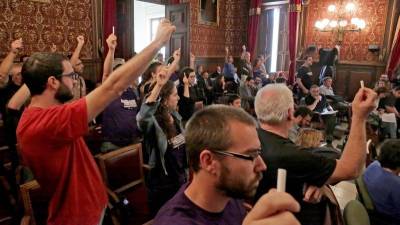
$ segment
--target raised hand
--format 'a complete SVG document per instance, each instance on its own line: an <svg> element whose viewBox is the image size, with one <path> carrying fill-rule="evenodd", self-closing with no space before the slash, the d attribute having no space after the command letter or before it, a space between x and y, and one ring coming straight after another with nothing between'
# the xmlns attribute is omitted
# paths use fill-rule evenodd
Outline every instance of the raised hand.
<svg viewBox="0 0 400 225"><path fill-rule="evenodd" d="M160 47L167 43L169 41L172 34L176 29L176 28L169 20L165 19L163 19L159 24L156 35L154 41L158 43Z"/></svg>
<svg viewBox="0 0 400 225"><path fill-rule="evenodd" d="M50 48L50 50L53 54L54 53L57 51L57 47L53 42Z"/></svg>
<svg viewBox="0 0 400 225"><path fill-rule="evenodd" d="M79 35L77 38L78 45L84 45L85 41L84 36L83 35Z"/></svg>
<svg viewBox="0 0 400 225"><path fill-rule="evenodd" d="M107 39L106 42L109 49L110 50L115 50L117 46L117 38L115 34L110 34Z"/></svg>
<svg viewBox="0 0 400 225"><path fill-rule="evenodd" d="M246 51L246 46L244 44L242 47L243 52L244 51Z"/></svg>
<svg viewBox="0 0 400 225"><path fill-rule="evenodd" d="M192 53L190 53L190 61L193 62L194 62L196 58L194 54Z"/></svg>
<svg viewBox="0 0 400 225"><path fill-rule="evenodd" d="M185 75L187 74L184 74L183 79L184 80L182 80L184 85L189 85L189 80L187 76Z"/></svg>
<svg viewBox="0 0 400 225"><path fill-rule="evenodd" d="M377 93L371 89L367 88L360 88L358 92L356 94L352 103L352 107L353 117L363 119L367 119L369 113L373 111L376 107L376 105Z"/></svg>
<svg viewBox="0 0 400 225"><path fill-rule="evenodd" d="M159 72L156 76L156 84L161 87L165 85L165 84L169 79L168 74L167 76L168 71L167 67L163 66L162 67Z"/></svg>
<svg viewBox="0 0 400 225"><path fill-rule="evenodd" d="M224 52L229 53L229 49L226 45L225 50L226 51Z"/></svg>
<svg viewBox="0 0 400 225"><path fill-rule="evenodd" d="M16 54L22 50L23 46L23 42L22 38L18 38L20 39L14 40L11 44L11 51Z"/></svg>

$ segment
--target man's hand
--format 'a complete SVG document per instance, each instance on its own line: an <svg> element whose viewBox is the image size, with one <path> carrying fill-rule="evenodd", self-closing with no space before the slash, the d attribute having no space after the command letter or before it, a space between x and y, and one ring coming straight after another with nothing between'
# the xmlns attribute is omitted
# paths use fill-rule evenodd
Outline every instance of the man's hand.
<svg viewBox="0 0 400 225"><path fill-rule="evenodd" d="M158 43L160 47L164 45L169 41L172 34L176 29L176 28L169 20L165 19L163 19L159 24L156 35L154 40Z"/></svg>
<svg viewBox="0 0 400 225"><path fill-rule="evenodd" d="M78 45L83 46L85 42L84 36L83 35L79 35L77 38Z"/></svg>
<svg viewBox="0 0 400 225"><path fill-rule="evenodd" d="M261 224L266 225L300 225L292 213L300 211L300 206L298 202L290 195L284 192L276 192L276 190L271 190L260 198L253 208L247 215L244 220L242 224L245 225Z"/></svg>
<svg viewBox="0 0 400 225"><path fill-rule="evenodd" d="M18 54L23 47L23 42L22 38L18 38L20 39L14 40L11 44L11 52L12 52L16 54Z"/></svg>
<svg viewBox="0 0 400 225"><path fill-rule="evenodd" d="M315 204L320 202L322 197L322 189L315 186L308 186L306 190L305 191L303 200L306 202L310 203Z"/></svg>
<svg viewBox="0 0 400 225"><path fill-rule="evenodd" d="M361 119L366 120L370 112L371 112L376 108L376 104L377 94L372 89L366 88L361 88L356 94L352 103L352 107L353 117Z"/></svg>
<svg viewBox="0 0 400 225"><path fill-rule="evenodd" d="M110 50L115 50L117 46L117 38L115 34L110 34L107 39L106 42L109 49Z"/></svg>

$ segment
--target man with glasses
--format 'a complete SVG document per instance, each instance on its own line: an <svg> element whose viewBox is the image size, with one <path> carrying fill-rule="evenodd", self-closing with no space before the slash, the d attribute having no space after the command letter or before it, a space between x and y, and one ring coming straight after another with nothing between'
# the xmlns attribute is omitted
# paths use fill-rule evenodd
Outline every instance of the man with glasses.
<svg viewBox="0 0 400 225"><path fill-rule="evenodd" d="M290 195L273 191L265 195L254 207L246 217L246 211L242 199L248 199L253 197L266 166L260 155L260 143L257 136L255 120L243 110L223 105L214 105L196 113L189 121L186 127L185 139L191 168L193 172L193 179L191 183L183 185L176 195L161 208L154 221L153 225L175 224L179 225L188 224L217 224L222 225L251 224L263 221L258 224L298 224L291 212L298 210L298 205Z"/></svg>
<svg viewBox="0 0 400 225"><path fill-rule="evenodd" d="M169 21L164 20L160 22L155 39L140 53L113 72L105 82L85 97L69 103L65 103L73 98L72 89L75 82L76 75L69 60L60 54L52 53L34 53L24 64L22 70L22 76L32 96L30 105L25 110L18 125L17 135L22 157L27 166L33 171L35 178L40 185L40 189L49 201L47 224L82 225L94 225L101 224L107 202L106 190L97 166L82 137L88 132L88 122L97 116L110 103L142 74L146 68L156 54L169 40L176 28Z"/></svg>

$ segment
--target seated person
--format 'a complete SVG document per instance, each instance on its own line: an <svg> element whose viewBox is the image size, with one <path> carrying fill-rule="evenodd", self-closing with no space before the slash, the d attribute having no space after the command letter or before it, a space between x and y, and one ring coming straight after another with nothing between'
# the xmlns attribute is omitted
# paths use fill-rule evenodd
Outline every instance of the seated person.
<svg viewBox="0 0 400 225"><path fill-rule="evenodd" d="M296 145L298 145L301 149L302 150L318 155L323 156L327 158L334 159L339 159L341 155L340 151L339 151L334 148L327 147L321 146L321 141L323 141L323 134L319 131L315 129L309 128L302 128L300 131L296 141Z"/></svg>
<svg viewBox="0 0 400 225"><path fill-rule="evenodd" d="M239 95L235 94L229 94L227 95L228 99L228 102L227 102L229 106L232 106L237 108L241 108L241 99Z"/></svg>
<svg viewBox="0 0 400 225"><path fill-rule="evenodd" d="M299 133L300 129L305 127L309 127L310 125L313 113L309 108L302 106L301 106L295 111L294 116L294 125L290 128L288 137L291 141L295 143Z"/></svg>
<svg viewBox="0 0 400 225"><path fill-rule="evenodd" d="M254 109L254 103L255 95L253 95L253 89L255 85L254 83L254 79L250 77L246 77L246 78L245 82L242 83L239 88L239 93L242 100L242 107L247 111Z"/></svg>
<svg viewBox="0 0 400 225"><path fill-rule="evenodd" d="M242 110L222 105L214 105L196 113L187 124L185 138L191 168L193 172L193 181L182 186L175 196L162 207L154 219L153 225L165 225L169 224L184 225L201 225L218 224L223 225L256 224L256 219L261 224L272 224L276 225L285 224L298 224L291 212L299 210L298 203L289 195L283 192L272 191L263 196L250 212L246 214L242 199L251 198L255 194L262 172L267 168L260 156L260 143L257 136L255 120ZM287 208L280 208L286 201ZM274 214L266 213L274 209ZM269 205L261 205L266 202Z"/></svg>
<svg viewBox="0 0 400 225"><path fill-rule="evenodd" d="M338 95L335 95L332 86L333 79L329 76L325 76L327 77L324 77L322 81L323 81L322 85L319 87L320 91L320 94L325 95L325 96L328 100L328 102L332 105L333 109L338 110L341 114L347 118L348 114L349 106L350 106L348 102L344 101L343 97Z"/></svg>
<svg viewBox="0 0 400 225"><path fill-rule="evenodd" d="M363 179L374 204L376 211L385 215L385 218L390 218L394 220L393 224L400 224L400 158L400 140L390 139L383 142L380 148L380 153L378 160L369 165L364 174Z"/></svg>
<svg viewBox="0 0 400 225"><path fill-rule="evenodd" d="M314 112L319 113L325 125L326 139L326 140L330 145L333 140L333 134L335 127L336 120L336 116L335 113L329 113L329 111L333 112L333 109L329 104L325 96L320 94L318 85L312 85L310 89L310 94L306 96L305 101L306 104L308 108Z"/></svg>

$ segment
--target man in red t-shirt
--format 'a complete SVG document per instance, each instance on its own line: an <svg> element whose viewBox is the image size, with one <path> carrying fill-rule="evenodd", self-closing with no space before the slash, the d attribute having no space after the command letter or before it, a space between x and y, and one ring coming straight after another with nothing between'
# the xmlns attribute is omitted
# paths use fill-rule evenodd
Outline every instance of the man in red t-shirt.
<svg viewBox="0 0 400 225"><path fill-rule="evenodd" d="M94 118L114 99L121 93L143 73L147 65L153 58L162 46L168 41L175 28L169 21L165 20L160 23L155 40L141 52L117 70L99 87L85 97L71 103L63 104L73 98L71 91L77 75L73 70L71 63L64 56L54 53L37 53L32 55L23 66L22 72L23 78L32 96L31 105L24 111L18 126L17 135L24 161L31 168L43 191L50 199L48 211L49 215L47 220L48 224L94 225L101 224L102 215L107 203L106 190L95 162L83 140L82 136L88 131L88 122Z"/></svg>

